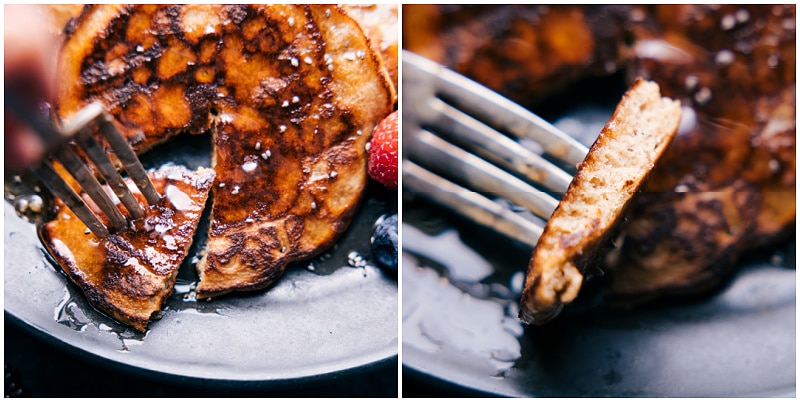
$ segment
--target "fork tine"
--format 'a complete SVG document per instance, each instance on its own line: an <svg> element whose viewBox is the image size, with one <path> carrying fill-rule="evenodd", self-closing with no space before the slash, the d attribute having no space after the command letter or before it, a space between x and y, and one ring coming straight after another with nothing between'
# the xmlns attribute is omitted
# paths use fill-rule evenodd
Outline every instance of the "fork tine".
<svg viewBox="0 0 800 400"><path fill-rule="evenodd" d="M70 185L63 180L54 169L49 160L43 160L38 166L31 168L33 172L37 177L54 195L62 200L76 215L80 220L84 222L91 231L99 238L104 238L110 235L108 230Z"/></svg>
<svg viewBox="0 0 800 400"><path fill-rule="evenodd" d="M543 186L552 191L563 194L567 189L573 177L551 162L546 160L534 152L524 147L514 140L484 124L442 101L434 98L431 102L430 107L438 111L434 121L429 122L437 128L437 134L467 147L472 151L502 166L508 170L518 172L532 181Z"/></svg>
<svg viewBox="0 0 800 400"><path fill-rule="evenodd" d="M104 109L97 102L80 110L73 117L70 123L65 125L62 129L63 135L67 137L73 137L75 141L97 168L108 184L129 212L133 218L139 218L145 213L113 165L104 151L93 137L90 128L92 122L102 115Z"/></svg>
<svg viewBox="0 0 800 400"><path fill-rule="evenodd" d="M92 136L90 132L83 130L75 136L75 141L101 173L108 185L114 192L133 218L140 218L145 213L129 188L108 158L103 150Z"/></svg>
<svg viewBox="0 0 800 400"><path fill-rule="evenodd" d="M543 225L526 218L508 208L501 205L471 190L466 189L439 176L406 159L402 165L404 187L427 198L435 203L447 205L450 209L462 215L470 220L491 228L501 233L534 247L543 229Z"/></svg>
<svg viewBox="0 0 800 400"><path fill-rule="evenodd" d="M116 155L123 165L128 174L144 196L150 205L156 205L160 200L160 196L155 189L138 157L134 152L127 140L120 132L115 125L111 115L104 111L99 119L100 128Z"/></svg>
<svg viewBox="0 0 800 400"><path fill-rule="evenodd" d="M556 197L564 194L573 178L558 162L577 167L588 152L588 148L531 112L483 86L420 56L403 51L403 78L405 90L403 98L404 122L403 188L449 208L473 221L535 247L545 223L559 203ZM512 209L486 197L476 191L493 193L531 211L534 215L517 213ZM520 144L524 140L532 140L542 147L548 158ZM551 193L542 192L539 187Z"/></svg>
<svg viewBox="0 0 800 400"><path fill-rule="evenodd" d="M91 123L96 122L101 132L128 174L145 197L149 204L153 205L159 202L160 197L154 188L144 168L125 137L121 133L113 123L113 117L107 113L100 102L96 101L86 106L73 116L69 123L61 128L66 136L75 136L79 139L84 135L80 132ZM116 169L110 163L105 154L97 154L100 163L106 168L113 169L113 174L118 176ZM124 189L120 186L119 190L127 190L127 185L123 184Z"/></svg>
<svg viewBox="0 0 800 400"><path fill-rule="evenodd" d="M405 137L409 158L415 162L427 168L439 171L450 176L474 189L499 195L545 219L549 218L558 203L556 199L484 160L452 144L425 130L419 130L414 133Z"/></svg>
<svg viewBox="0 0 800 400"><path fill-rule="evenodd" d="M529 138L540 144L546 152L570 165L577 165L585 158L588 148L556 128L546 121L517 104L489 89L465 77L434 62L412 53L404 51L402 55L404 70L417 75L426 74L431 76L421 79L430 80L437 95L442 96L459 107L468 110L469 114L474 115L494 126L502 127L517 138Z"/></svg>
<svg viewBox="0 0 800 400"><path fill-rule="evenodd" d="M116 230L123 228L126 224L125 218L92 173L73 149L66 145L57 153L55 157L75 179L83 190L85 191L98 207L108 218L111 228Z"/></svg>

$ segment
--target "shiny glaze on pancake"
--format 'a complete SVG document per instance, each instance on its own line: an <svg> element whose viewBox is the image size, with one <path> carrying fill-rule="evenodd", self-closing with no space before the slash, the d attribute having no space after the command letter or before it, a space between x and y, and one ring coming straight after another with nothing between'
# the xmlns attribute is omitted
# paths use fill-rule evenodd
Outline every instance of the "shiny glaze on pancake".
<svg viewBox="0 0 800 400"><path fill-rule="evenodd" d="M375 125L390 112L396 96L380 56L372 50L359 25L337 6L277 6L208 5L165 6L159 5L123 6L104 5L89 8L70 28L60 60L61 71L67 78L61 83L56 112L65 120L86 102L100 98L125 128L129 140L141 151L180 132L201 133L211 129L214 135L213 165L218 175L213 190L212 220L206 256L197 264L201 280L197 288L198 297L211 297L232 291L263 288L274 282L288 262L308 258L330 246L347 226L358 205L367 181L365 146Z"/></svg>
<svg viewBox="0 0 800 400"><path fill-rule="evenodd" d="M40 235L49 253L67 275L84 293L92 305L116 319L141 331L145 330L151 318L159 312L171 293L179 268L190 246L214 177L214 170L189 171L182 167L167 166L150 173L151 179L162 199L159 204L146 207L146 216L132 221L128 227L104 239L96 238L77 217L59 201L56 218L40 227ZM135 190L139 204L147 204L143 196Z"/></svg>
<svg viewBox="0 0 800 400"><path fill-rule="evenodd" d="M197 266L201 279L197 289L199 298L219 295L232 290L255 290L273 284L288 262L309 258L329 246L346 227L357 206L366 183L366 144L373 127L391 110L392 94L385 89L387 82L378 74L379 66L363 35L351 19L335 8L309 7L306 13L295 13L290 16L265 12L264 19L273 14L277 21L274 29L290 32L294 39L286 56L251 60L258 68L237 78L243 81L240 87L251 100L252 108L237 108L220 103L215 135L215 158L218 182L214 189L214 205L206 255ZM246 53L247 43L227 39L221 58L237 62ZM293 17L295 26L306 26L303 32L294 32L286 21Z"/></svg>

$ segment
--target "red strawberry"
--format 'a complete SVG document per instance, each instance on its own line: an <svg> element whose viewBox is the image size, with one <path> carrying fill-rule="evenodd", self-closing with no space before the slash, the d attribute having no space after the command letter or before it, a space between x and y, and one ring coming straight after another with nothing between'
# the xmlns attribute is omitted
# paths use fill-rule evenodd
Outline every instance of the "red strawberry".
<svg viewBox="0 0 800 400"><path fill-rule="evenodd" d="M396 190L398 185L398 121L397 110L382 120L376 128L372 135L369 145L369 158L368 171L370 176L375 180L381 183L391 190Z"/></svg>

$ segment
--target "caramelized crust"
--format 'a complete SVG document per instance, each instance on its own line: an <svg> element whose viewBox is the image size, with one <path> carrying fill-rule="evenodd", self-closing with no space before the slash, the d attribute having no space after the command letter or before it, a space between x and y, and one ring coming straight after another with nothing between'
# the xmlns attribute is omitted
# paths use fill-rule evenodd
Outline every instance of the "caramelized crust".
<svg viewBox="0 0 800 400"><path fill-rule="evenodd" d="M310 257L326 248L346 228L360 201L367 179L365 146L375 125L391 111L395 94L380 55L372 50L359 25L337 6L243 5L154 5L121 6L107 5L89 7L70 28L60 59L62 76L56 110L63 121L91 100L100 99L121 124L128 138L140 152L180 132L201 133L211 129L214 134L214 153L212 159L217 174L207 255L197 264L201 279L197 289L198 297L211 297L232 291L263 288L274 282L288 262Z"/></svg>
<svg viewBox="0 0 800 400"><path fill-rule="evenodd" d="M210 126L211 101L217 94L218 78L215 73L206 74L206 69L215 66L212 57L201 58L202 52L217 48L219 37L212 32L205 35L203 41L195 40L197 31L205 32L207 22L215 31L223 20L222 10L217 10L215 23L210 20L201 20L194 24L175 24L171 22L185 12L190 13L193 7L101 5L89 7L67 29L67 36L59 57L59 75L57 100L55 107L58 116L65 122L80 109L92 101L101 100L109 111L121 125L123 132L137 151L141 152L183 131L195 134L205 132Z"/></svg>
<svg viewBox="0 0 800 400"><path fill-rule="evenodd" d="M197 288L198 298L216 296L234 290L253 290L271 285L280 275L288 262L309 258L329 246L346 227L359 202L366 183L366 143L375 125L391 110L392 94L381 72L380 64L357 25L341 9L319 6L304 8L270 9L253 13L254 21L272 21L274 31L282 32L285 42L269 42L273 47L262 49L263 57L252 57L253 70L236 76L237 94L249 99L245 107L220 102L215 135L215 158L218 182L214 189L214 205L206 255L198 265L201 280ZM234 31L226 38L220 57L234 63L246 56L246 42L239 42ZM293 17L294 28L286 22Z"/></svg>
<svg viewBox="0 0 800 400"><path fill-rule="evenodd" d="M179 267L186 255L191 243L214 177L213 169L189 171L182 167L166 166L150 173L151 179L162 199L159 204L147 207L145 217L132 221L129 227L104 239L96 238L73 213L59 201L56 219L41 226L40 235L47 250L67 275L84 293L92 305L116 319L141 331L145 330L150 320L158 314L172 292ZM133 191L141 205L147 200L137 191Z"/></svg>

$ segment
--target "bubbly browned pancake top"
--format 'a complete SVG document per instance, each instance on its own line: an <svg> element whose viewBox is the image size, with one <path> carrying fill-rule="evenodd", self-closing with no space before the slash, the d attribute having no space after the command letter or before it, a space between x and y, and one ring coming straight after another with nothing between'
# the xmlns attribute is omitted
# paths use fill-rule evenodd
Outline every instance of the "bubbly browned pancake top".
<svg viewBox="0 0 800 400"><path fill-rule="evenodd" d="M375 125L391 111L395 94L380 56L374 52L359 25L339 7L327 5L191 5L177 6L155 5L125 6L106 5L90 7L67 29L68 35L60 59L62 79L56 111L64 120L89 101L101 99L124 128L129 140L141 151L180 132L201 133L210 129L214 134L213 164L218 176L213 189L212 221L206 255L198 265L201 281L197 287L198 297L209 297L235 290L250 290L268 286L279 276L288 262L310 257L328 247L345 228L359 203L367 179L365 146Z"/></svg>

